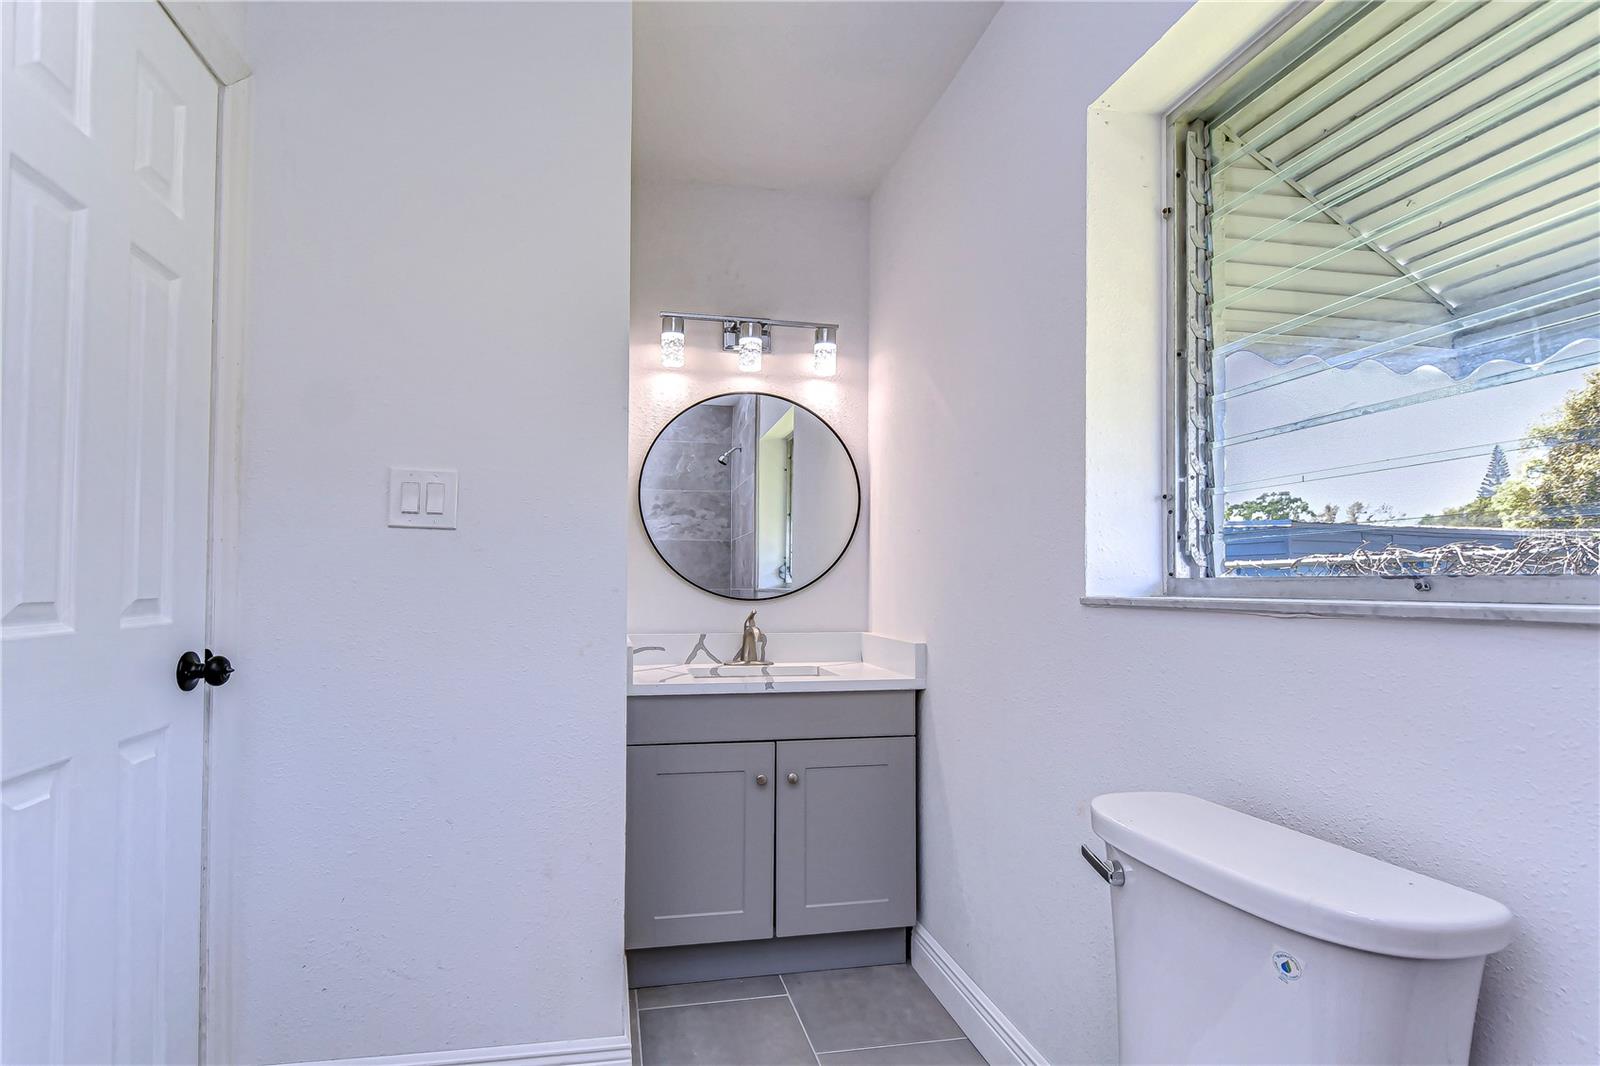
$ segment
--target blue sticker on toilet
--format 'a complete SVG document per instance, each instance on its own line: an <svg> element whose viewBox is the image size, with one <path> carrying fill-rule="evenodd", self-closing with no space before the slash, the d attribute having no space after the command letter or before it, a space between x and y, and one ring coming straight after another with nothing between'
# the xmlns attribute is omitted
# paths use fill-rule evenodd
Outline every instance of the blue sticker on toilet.
<svg viewBox="0 0 1600 1066"><path fill-rule="evenodd" d="M1272 961L1275 973L1280 980L1286 982L1297 981L1301 976L1303 971L1299 960L1289 952L1277 951L1272 955Z"/></svg>

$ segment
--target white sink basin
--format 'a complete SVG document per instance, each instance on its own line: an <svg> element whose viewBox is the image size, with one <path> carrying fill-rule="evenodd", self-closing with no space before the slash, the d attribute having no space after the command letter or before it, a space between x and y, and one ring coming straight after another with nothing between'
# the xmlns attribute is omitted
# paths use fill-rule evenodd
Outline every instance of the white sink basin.
<svg viewBox="0 0 1600 1066"><path fill-rule="evenodd" d="M796 664L777 664L766 666L727 664L729 665L692 665L688 667L691 676L698 678L733 677L820 677L824 671L818 665Z"/></svg>

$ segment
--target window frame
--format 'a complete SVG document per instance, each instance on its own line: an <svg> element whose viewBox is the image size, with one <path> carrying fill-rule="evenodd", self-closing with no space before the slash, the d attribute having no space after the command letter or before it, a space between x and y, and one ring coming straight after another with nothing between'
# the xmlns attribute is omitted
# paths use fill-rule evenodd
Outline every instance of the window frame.
<svg viewBox="0 0 1600 1066"><path fill-rule="evenodd" d="M1186 135L1189 124L1231 99L1263 93L1308 50L1358 17L1366 5L1327 5L1321 0L1297 4L1216 70L1163 116L1161 164L1169 178L1160 183L1166 229L1161 251L1163 295L1162 440L1164 523L1161 597L1179 601L1266 600L1268 604L1369 603L1377 610L1403 604L1408 614L1429 605L1474 604L1566 610L1600 606L1600 575L1523 575L1364 577L1306 576L1289 577L1215 576L1197 573L1183 546L1186 506L1188 348L1186 289L1188 283ZM1309 36L1272 53L1272 46L1303 25ZM1319 26L1307 19L1318 12L1328 12L1329 19ZM1596 622L1595 612L1585 612L1584 622ZM1220 510L1219 496L1212 509Z"/></svg>

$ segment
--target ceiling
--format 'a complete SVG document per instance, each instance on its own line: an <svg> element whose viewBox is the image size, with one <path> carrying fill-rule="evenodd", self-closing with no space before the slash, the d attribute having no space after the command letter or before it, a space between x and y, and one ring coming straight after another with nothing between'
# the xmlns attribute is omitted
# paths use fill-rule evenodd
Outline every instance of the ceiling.
<svg viewBox="0 0 1600 1066"><path fill-rule="evenodd" d="M863 196L871 193L981 36L1000 4L965 2L649 2L634 5L634 167L640 177Z"/></svg>

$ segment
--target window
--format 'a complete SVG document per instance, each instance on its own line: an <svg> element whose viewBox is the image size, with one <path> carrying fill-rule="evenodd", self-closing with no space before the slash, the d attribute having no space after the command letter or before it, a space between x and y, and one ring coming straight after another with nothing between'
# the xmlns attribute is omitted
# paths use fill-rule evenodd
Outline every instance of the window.
<svg viewBox="0 0 1600 1066"><path fill-rule="evenodd" d="M1600 23L1594 4L1385 0L1375 3L1326 3L1175 112L1171 125L1179 190L1174 202L1175 470L1170 591L1187 594L1595 603L1600 569Z"/></svg>

